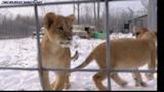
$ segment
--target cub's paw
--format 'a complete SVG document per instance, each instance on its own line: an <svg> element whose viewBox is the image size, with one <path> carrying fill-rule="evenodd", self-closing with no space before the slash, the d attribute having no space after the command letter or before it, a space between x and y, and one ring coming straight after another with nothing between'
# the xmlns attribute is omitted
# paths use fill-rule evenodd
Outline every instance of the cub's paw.
<svg viewBox="0 0 164 92"><path fill-rule="evenodd" d="M55 85L55 83L54 81L51 85L50 83L51 89L54 89Z"/></svg>
<svg viewBox="0 0 164 92"><path fill-rule="evenodd" d="M122 87L126 87L128 83L129 82L124 81L119 85Z"/></svg>
<svg viewBox="0 0 164 92"><path fill-rule="evenodd" d="M63 88L68 89L72 86L71 85L70 83L65 83L65 87Z"/></svg>
<svg viewBox="0 0 164 92"><path fill-rule="evenodd" d="M149 80L153 80L154 79L154 75L152 74L147 74L149 73L145 74L146 78Z"/></svg>
<svg viewBox="0 0 164 92"><path fill-rule="evenodd" d="M144 82L138 82L137 84L136 82L136 87L140 87L139 86L143 87L147 87L147 84Z"/></svg>

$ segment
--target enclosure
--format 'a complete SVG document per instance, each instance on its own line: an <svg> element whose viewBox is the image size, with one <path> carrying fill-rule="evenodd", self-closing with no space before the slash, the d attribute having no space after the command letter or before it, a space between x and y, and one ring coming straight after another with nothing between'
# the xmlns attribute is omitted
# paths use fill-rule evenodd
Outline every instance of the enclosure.
<svg viewBox="0 0 164 92"><path fill-rule="evenodd" d="M133 28L142 26L151 28L156 31L156 15L157 8L154 9L155 3L151 1L157 1L155 0L150 0L148 5L144 1L142 4L145 5L141 9L134 11L135 8L127 7L127 10L125 10L121 7L122 8L111 8L112 4L116 3L120 5L120 2L125 3L129 0L55 0L43 0L41 1L37 0L20 1L12 0L14 1L5 0L1 2L0 9L0 53L0 59L0 90L43 90L42 84L42 80L37 73L46 70L50 70L50 79L53 80L53 75L52 71L62 71L62 69L46 69L41 67L40 47L40 43L42 39L40 35L41 30L40 30L43 25L43 18L46 13L51 11L65 16L69 15L73 13L76 17L75 25L94 26L96 32L104 32L105 36L101 39L97 39L93 38L89 39L84 39L77 36L73 36L76 41L73 45L77 45L77 48L71 47L71 54L73 55L77 49L79 52L79 56L78 60L71 62L71 68L76 66L83 62L93 49L101 43L106 41L107 50L110 50L110 39L127 38L136 38L132 35L133 31ZM108 65L108 69L106 70L108 77L103 83L111 90L157 90L157 73L155 73L155 80L149 81L144 77L144 73L149 72L156 72L156 70L147 70L147 65L141 67L139 71L135 70L113 70L110 64L110 52L106 51L106 64ZM71 87L64 90L97 90L92 80L93 74L99 70L98 66L93 62L86 67L86 69L74 70L71 69L67 71L76 71L72 73L70 78L71 82ZM127 87L124 88L120 87L109 77L111 72L119 72L122 78L126 79L129 83ZM134 81L131 75L132 72L142 72L143 78L149 86L146 87L134 87ZM134 4L135 6L137 1L141 3L139 0L131 0L129 4ZM32 38L32 33L36 31L36 37ZM118 9L122 12L117 12Z"/></svg>

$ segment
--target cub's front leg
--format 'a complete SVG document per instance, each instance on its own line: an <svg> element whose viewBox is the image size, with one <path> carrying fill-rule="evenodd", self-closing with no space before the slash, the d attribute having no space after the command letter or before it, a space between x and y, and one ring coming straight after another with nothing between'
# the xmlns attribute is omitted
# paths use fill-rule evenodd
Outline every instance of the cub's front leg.
<svg viewBox="0 0 164 92"><path fill-rule="evenodd" d="M60 90L64 89L66 80L66 74L62 73L58 73L56 76L56 79L54 83L53 84L53 90L58 91L62 91Z"/></svg>
<svg viewBox="0 0 164 92"><path fill-rule="evenodd" d="M52 90L51 86L50 85L49 79L49 75L48 71L43 71L43 76L42 74L43 82L43 90L50 91L48 90Z"/></svg>

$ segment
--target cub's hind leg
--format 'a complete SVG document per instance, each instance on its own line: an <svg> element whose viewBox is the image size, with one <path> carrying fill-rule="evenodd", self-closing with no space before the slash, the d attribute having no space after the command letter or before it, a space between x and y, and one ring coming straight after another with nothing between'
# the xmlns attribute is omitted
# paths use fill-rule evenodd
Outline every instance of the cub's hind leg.
<svg viewBox="0 0 164 92"><path fill-rule="evenodd" d="M103 84L103 80L107 77L106 76L105 72L100 72L96 73L93 77L94 82L96 86L99 90L108 90L107 87L106 88Z"/></svg>
<svg viewBox="0 0 164 92"><path fill-rule="evenodd" d="M142 79L142 77L140 73L138 72L134 73L133 72L133 77L135 81L135 86L139 86L146 87L147 85Z"/></svg>
<svg viewBox="0 0 164 92"><path fill-rule="evenodd" d="M118 74L119 73L113 73L112 72L111 77L116 83L122 87L125 87L127 84L127 82L120 78Z"/></svg>

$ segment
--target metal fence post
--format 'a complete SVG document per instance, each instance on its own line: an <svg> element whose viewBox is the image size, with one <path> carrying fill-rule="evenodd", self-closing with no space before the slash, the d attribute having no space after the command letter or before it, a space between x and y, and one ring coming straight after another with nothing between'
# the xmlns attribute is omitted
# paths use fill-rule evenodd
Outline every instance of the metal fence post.
<svg viewBox="0 0 164 92"><path fill-rule="evenodd" d="M80 5L79 0L78 0L77 7L77 12L78 16L77 14L78 19L78 23L77 23L79 26L80 22Z"/></svg>
<svg viewBox="0 0 164 92"><path fill-rule="evenodd" d="M100 28L100 22L99 24L100 18L100 0L97 0L97 18L96 22L97 26L96 24L96 30L98 31L102 30Z"/></svg>
<svg viewBox="0 0 164 92"><path fill-rule="evenodd" d="M94 25L96 28L96 18L97 20L96 15L96 0L95 0L93 4L94 12Z"/></svg>
<svg viewBox="0 0 164 92"><path fill-rule="evenodd" d="M156 31L157 29L157 0L149 0L148 5L148 28L153 31Z"/></svg>
<svg viewBox="0 0 164 92"><path fill-rule="evenodd" d="M106 17L105 15L106 19L105 23L106 37L106 59L107 67L107 71L108 85L108 89L111 90L111 82L110 75L112 68L111 69L111 64L110 60L111 62L110 57L110 39L109 26L109 11L108 0L105 0L105 7L106 15L105 13Z"/></svg>
<svg viewBox="0 0 164 92"><path fill-rule="evenodd" d="M42 78L43 74L43 70L42 66L41 55L40 42L40 35L39 34L40 30L40 26L38 16L37 2L37 0L34 0L34 5L35 3L34 8L35 14L36 26L36 30L37 42L38 54L37 52L38 58L37 56L38 60L38 65L39 71L38 69L39 74L40 82L42 88L44 91L43 80L43 76Z"/></svg>

